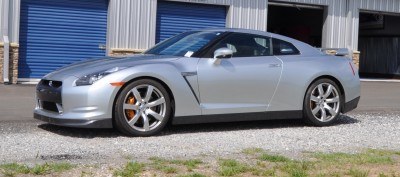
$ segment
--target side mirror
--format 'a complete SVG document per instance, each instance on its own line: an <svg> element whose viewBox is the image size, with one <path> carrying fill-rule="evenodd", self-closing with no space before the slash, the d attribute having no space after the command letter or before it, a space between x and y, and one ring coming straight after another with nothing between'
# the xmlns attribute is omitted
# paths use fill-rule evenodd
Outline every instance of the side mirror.
<svg viewBox="0 0 400 177"><path fill-rule="evenodd" d="M214 53L214 64L220 64L221 61L219 60L224 59L228 59L232 57L233 53L233 51L231 49L227 48L221 48L217 49Z"/></svg>
<svg viewBox="0 0 400 177"><path fill-rule="evenodd" d="M341 48L336 50L336 54L334 55L339 56L345 56L350 54L349 50L346 48Z"/></svg>

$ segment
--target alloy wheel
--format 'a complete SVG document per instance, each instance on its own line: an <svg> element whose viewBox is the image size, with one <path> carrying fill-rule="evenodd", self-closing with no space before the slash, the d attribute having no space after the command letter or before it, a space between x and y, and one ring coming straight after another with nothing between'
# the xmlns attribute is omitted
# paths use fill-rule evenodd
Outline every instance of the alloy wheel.
<svg viewBox="0 0 400 177"><path fill-rule="evenodd" d="M310 98L310 108L313 115L316 119L322 122L327 122L331 120L338 114L339 114L340 102L340 97L339 93L336 88L332 84L328 83L320 83L312 90Z"/></svg>
<svg viewBox="0 0 400 177"><path fill-rule="evenodd" d="M134 129L138 131L145 132L153 130L157 128L162 122L165 118L167 108L166 103L164 96L160 90L153 86L148 84L142 84L144 85L139 85L131 89L126 95L124 101L123 107L124 117L128 124Z"/></svg>

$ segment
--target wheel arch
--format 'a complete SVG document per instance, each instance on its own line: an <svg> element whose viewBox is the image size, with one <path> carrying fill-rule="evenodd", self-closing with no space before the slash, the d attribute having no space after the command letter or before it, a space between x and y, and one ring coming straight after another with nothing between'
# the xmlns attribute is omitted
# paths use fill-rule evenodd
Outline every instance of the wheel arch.
<svg viewBox="0 0 400 177"><path fill-rule="evenodd" d="M116 127L114 126L115 116L114 114L115 110L115 105L118 98L123 89L128 85L133 82L138 80L147 79L153 80L159 83L165 88L169 95L171 100L171 113L169 121L170 123L172 119L170 118L174 117L175 111L175 105L174 96L171 89L170 88L165 82L158 78L151 76L139 76L128 81L119 89L115 97L114 98L112 108L112 117L113 127Z"/></svg>

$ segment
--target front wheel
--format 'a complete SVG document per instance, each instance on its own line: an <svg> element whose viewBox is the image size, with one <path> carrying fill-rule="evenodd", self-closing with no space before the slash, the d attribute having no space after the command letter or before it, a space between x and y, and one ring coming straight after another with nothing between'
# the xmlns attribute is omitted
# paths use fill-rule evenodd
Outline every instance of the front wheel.
<svg viewBox="0 0 400 177"><path fill-rule="evenodd" d="M320 79L311 84L311 85L307 90L303 105L304 105L303 109L304 119L307 123L317 126L326 126L331 124L336 121L340 114L341 110L341 105L344 100L339 88L336 83L329 79Z"/></svg>
<svg viewBox="0 0 400 177"><path fill-rule="evenodd" d="M141 79L133 82L126 86L120 93L116 102L114 115L116 128L123 133L132 136L151 136L160 132L166 125L171 113L171 103L169 95L165 88L159 83L153 80L147 79Z"/></svg>

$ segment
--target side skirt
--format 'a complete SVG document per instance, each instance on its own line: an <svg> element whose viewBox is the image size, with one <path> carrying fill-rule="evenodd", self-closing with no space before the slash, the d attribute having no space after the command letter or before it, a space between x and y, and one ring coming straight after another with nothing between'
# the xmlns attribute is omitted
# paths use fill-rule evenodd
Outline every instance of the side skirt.
<svg viewBox="0 0 400 177"><path fill-rule="evenodd" d="M192 124L205 123L228 122L251 121L266 120L289 119L301 119L302 117L302 112L301 110L299 111L283 111L263 112L247 113L225 114L204 115L188 116L174 117L171 123L177 125L182 124Z"/></svg>

